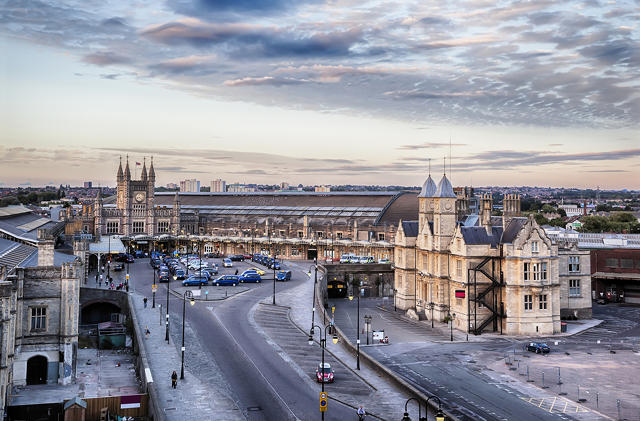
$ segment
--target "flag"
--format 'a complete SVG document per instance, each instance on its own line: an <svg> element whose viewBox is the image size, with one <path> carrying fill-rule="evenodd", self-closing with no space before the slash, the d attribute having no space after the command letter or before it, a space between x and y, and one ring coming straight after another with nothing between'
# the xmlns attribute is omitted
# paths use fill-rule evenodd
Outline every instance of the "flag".
<svg viewBox="0 0 640 421"><path fill-rule="evenodd" d="M140 166L142 164L140 162L136 162L136 166Z"/></svg>

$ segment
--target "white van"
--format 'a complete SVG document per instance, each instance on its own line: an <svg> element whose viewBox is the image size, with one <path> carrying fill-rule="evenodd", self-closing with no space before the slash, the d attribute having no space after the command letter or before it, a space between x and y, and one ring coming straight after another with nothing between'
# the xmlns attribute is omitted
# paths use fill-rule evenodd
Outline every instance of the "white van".
<svg viewBox="0 0 640 421"><path fill-rule="evenodd" d="M342 254L340 258L340 262L341 264L350 263L352 258L355 256L352 254Z"/></svg>

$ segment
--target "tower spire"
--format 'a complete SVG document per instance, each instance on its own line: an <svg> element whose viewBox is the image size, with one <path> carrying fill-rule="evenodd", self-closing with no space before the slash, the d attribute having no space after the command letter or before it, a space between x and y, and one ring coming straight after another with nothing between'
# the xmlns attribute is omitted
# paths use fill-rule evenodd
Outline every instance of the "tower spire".
<svg viewBox="0 0 640 421"><path fill-rule="evenodd" d="M125 169L124 176L127 181L131 179L131 175L130 171L128 155L126 157L126 164Z"/></svg>
<svg viewBox="0 0 640 421"><path fill-rule="evenodd" d="M149 172L148 176L150 181L155 181L155 173L153 165L153 156L151 156L151 159Z"/></svg>
<svg viewBox="0 0 640 421"><path fill-rule="evenodd" d="M147 177L146 161L146 157L143 157L143 165L141 177L142 180L146 181Z"/></svg>
<svg viewBox="0 0 640 421"><path fill-rule="evenodd" d="M122 181L123 179L122 161L121 156L119 158L119 165L117 173L117 181Z"/></svg>

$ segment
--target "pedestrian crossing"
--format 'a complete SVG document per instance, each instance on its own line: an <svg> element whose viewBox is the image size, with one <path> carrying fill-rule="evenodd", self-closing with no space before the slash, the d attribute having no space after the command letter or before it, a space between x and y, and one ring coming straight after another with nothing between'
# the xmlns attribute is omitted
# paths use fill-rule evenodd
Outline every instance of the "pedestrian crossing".
<svg viewBox="0 0 640 421"><path fill-rule="evenodd" d="M521 399L541 409L551 413L571 414L580 413L586 413L590 412L588 409L576 403L564 398L557 396L545 397L541 398L531 397L521 397Z"/></svg>

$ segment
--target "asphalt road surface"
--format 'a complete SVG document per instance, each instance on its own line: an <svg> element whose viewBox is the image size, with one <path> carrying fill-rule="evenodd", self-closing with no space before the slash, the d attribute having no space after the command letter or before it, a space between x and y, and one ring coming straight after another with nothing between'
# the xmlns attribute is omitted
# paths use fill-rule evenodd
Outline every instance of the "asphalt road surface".
<svg viewBox="0 0 640 421"><path fill-rule="evenodd" d="M273 282L266 280L259 284L249 284L250 290L227 300L214 302L199 302L193 307L188 309L187 321L194 332L200 332L200 339L210 358L214 359L230 387L232 393L248 420L301 420L320 419L318 391L309 386L296 370L288 365L276 351L249 322L249 311L256 303L273 294ZM140 259L135 263L136 279L134 286L137 292L149 294L154 275L147 259ZM325 420L343 420L357 419L354 409L330 399ZM312 282L307 275L285 263L285 267L294 269L291 282L277 282L277 290L283 290L299 285L304 282ZM181 324L182 312L182 299L170 295L171 319L177 318ZM261 266L249 261L245 263L234 262L234 268L220 268L220 274L234 274L236 269L243 270L251 266ZM166 284L159 284L156 299L158 303L166 303ZM263 278L272 278L274 272L267 270ZM221 266L219 259L206 259L217 262ZM181 329L174 324L170 329ZM276 300L281 305L287 304ZM192 373L197 376L205 374Z"/></svg>

